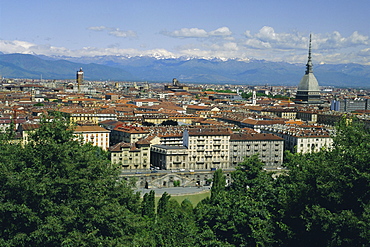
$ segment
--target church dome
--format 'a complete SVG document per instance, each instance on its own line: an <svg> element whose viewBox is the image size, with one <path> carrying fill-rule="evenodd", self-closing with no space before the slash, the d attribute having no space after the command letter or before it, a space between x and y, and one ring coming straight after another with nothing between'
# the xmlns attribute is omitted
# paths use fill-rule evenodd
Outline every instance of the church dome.
<svg viewBox="0 0 370 247"><path fill-rule="evenodd" d="M308 73L303 76L298 86L298 91L320 91L319 85L317 80L313 73Z"/></svg>

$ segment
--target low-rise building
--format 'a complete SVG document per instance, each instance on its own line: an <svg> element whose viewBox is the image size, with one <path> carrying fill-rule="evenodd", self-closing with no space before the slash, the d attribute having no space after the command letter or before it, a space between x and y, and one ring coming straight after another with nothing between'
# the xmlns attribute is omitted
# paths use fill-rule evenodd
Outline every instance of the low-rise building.
<svg viewBox="0 0 370 247"><path fill-rule="evenodd" d="M96 146L100 147L104 150L108 150L110 141L109 140L109 136L110 131L106 129L99 126L77 126L74 130L74 134L80 138L83 142L84 143L90 143L94 146Z"/></svg>
<svg viewBox="0 0 370 247"><path fill-rule="evenodd" d="M268 115L272 114L278 117L286 119L296 119L296 114L297 114L296 110L287 108L276 108L272 109L267 109L263 112L268 113Z"/></svg>
<svg viewBox="0 0 370 247"><path fill-rule="evenodd" d="M121 142L109 148L109 150L111 153L111 159L112 163L120 166L124 170L150 170L150 142L146 140L141 140L134 143L129 143Z"/></svg>
<svg viewBox="0 0 370 247"><path fill-rule="evenodd" d="M153 145L151 148L151 162L152 166L167 170L174 170L189 169L188 156L188 150L186 147L182 146L175 146L157 145Z"/></svg>
<svg viewBox="0 0 370 247"><path fill-rule="evenodd" d="M317 121L317 116L318 116L317 112L313 111L298 111L297 114L297 119L301 119L301 120L313 123L316 123Z"/></svg>

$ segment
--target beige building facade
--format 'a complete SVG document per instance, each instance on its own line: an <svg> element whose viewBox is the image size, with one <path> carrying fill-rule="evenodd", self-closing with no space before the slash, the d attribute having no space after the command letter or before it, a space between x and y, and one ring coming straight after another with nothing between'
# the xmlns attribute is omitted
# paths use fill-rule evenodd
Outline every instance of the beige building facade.
<svg viewBox="0 0 370 247"><path fill-rule="evenodd" d="M147 140L143 140L135 143L126 143L122 142L110 147L109 151L111 152L111 160L112 164L118 165L124 170L150 170L150 142L146 141Z"/></svg>
<svg viewBox="0 0 370 247"><path fill-rule="evenodd" d="M153 145L151 148L151 162L152 166L161 168L160 169L177 171L182 170L189 170L188 155L188 149L183 146L177 146L157 145Z"/></svg>
<svg viewBox="0 0 370 247"><path fill-rule="evenodd" d="M108 150L109 146L110 135L110 131L102 127L93 125L95 126L77 126L74 130L74 134L84 142L82 143L90 143L94 146L96 146L100 147L104 150Z"/></svg>
<svg viewBox="0 0 370 247"><path fill-rule="evenodd" d="M184 131L183 139L184 143L183 145L188 149L189 155L189 169L198 170L207 170L213 168L229 168L229 141L231 133L232 133L230 129L226 128L205 129L199 128L195 128L193 129L189 129Z"/></svg>

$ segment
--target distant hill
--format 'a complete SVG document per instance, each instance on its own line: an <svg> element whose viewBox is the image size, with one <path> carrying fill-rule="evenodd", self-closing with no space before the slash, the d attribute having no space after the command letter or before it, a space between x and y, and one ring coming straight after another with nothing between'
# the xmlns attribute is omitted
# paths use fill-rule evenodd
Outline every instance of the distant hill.
<svg viewBox="0 0 370 247"><path fill-rule="evenodd" d="M180 58L165 58L145 57L105 56L73 58L69 57L53 57L19 54L0 54L0 73L2 77L19 78L36 78L53 79L74 79L76 71L82 66L87 80L152 81L170 81L175 78L184 83L218 83L261 85L284 85L289 86L298 85L305 71L305 64L292 64L280 62L272 62L260 60L240 61L235 59L223 60L218 59ZM352 87L370 87L370 66L355 64L332 64L314 65L314 72L321 86Z"/></svg>

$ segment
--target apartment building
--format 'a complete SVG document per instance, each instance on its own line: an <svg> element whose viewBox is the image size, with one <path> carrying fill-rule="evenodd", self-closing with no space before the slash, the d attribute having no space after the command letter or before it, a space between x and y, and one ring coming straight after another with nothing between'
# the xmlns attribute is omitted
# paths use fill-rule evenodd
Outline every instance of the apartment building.
<svg viewBox="0 0 370 247"><path fill-rule="evenodd" d="M190 128L185 130L183 136L183 145L188 149L189 157L189 169L200 170L205 169L207 170L211 168L229 168L229 140L232 133L229 128Z"/></svg>
<svg viewBox="0 0 370 247"><path fill-rule="evenodd" d="M88 123L97 124L102 121L109 120L117 120L117 116L114 110L104 109L93 109L73 108L66 108L59 110L66 116L67 116L72 123Z"/></svg>
<svg viewBox="0 0 370 247"><path fill-rule="evenodd" d="M298 111L297 114L297 119L301 119L301 120L313 123L316 123L317 121L317 116L318 116L317 112L313 111Z"/></svg>
<svg viewBox="0 0 370 247"><path fill-rule="evenodd" d="M262 120L256 119L249 118L242 120L240 126L253 129L258 132L261 132L261 129L267 127L265 126L269 126L277 124L284 124L285 121L283 120Z"/></svg>
<svg viewBox="0 0 370 247"><path fill-rule="evenodd" d="M264 110L264 114L265 113L268 115L274 115L280 118L289 119L296 119L296 114L297 114L296 110L292 109L276 108L274 109L268 109Z"/></svg>
<svg viewBox="0 0 370 247"><path fill-rule="evenodd" d="M167 170L174 170L189 169L188 156L188 150L186 147L182 146L177 146L157 145L153 145L151 148L151 162L152 166Z"/></svg>
<svg viewBox="0 0 370 247"><path fill-rule="evenodd" d="M129 143L121 142L109 148L109 150L111 153L111 158L112 164L119 165L122 169L127 170L149 170L151 161L150 160L150 142L146 140L141 140L134 143Z"/></svg>
<svg viewBox="0 0 370 247"><path fill-rule="evenodd" d="M100 147L104 150L108 150L110 141L110 131L102 127L93 125L95 126L76 126L73 133L83 141L83 143L90 143L94 146L96 146Z"/></svg>
<svg viewBox="0 0 370 247"><path fill-rule="evenodd" d="M370 110L370 99L368 98L356 98L352 99L347 99L333 100L331 103L330 109L334 111L345 112L352 112L358 110Z"/></svg>
<svg viewBox="0 0 370 247"><path fill-rule="evenodd" d="M129 143L134 143L145 137L149 134L149 129L146 127L125 126L124 126L117 126L112 130L111 135L111 145L114 145L120 142Z"/></svg>
<svg viewBox="0 0 370 247"><path fill-rule="evenodd" d="M234 167L243 162L246 157L250 157L255 154L258 154L259 158L264 162L266 168L275 168L281 166L283 162L284 143L284 139L275 135L271 134L261 133L234 133L236 134L231 134L229 143L230 163L230 167Z"/></svg>
<svg viewBox="0 0 370 247"><path fill-rule="evenodd" d="M166 146L182 146L183 142L183 132L185 128L186 127L180 126L167 126L165 127L151 127L150 130L149 137L157 137L159 141L159 143L158 144Z"/></svg>
<svg viewBox="0 0 370 247"><path fill-rule="evenodd" d="M312 126L311 128L303 127L292 126L280 125L275 125L273 126L267 127L260 131L263 133L269 133L274 134L284 139L284 149L292 152L303 153L317 152L324 148L331 148L333 141L331 137L332 131L321 127L316 127Z"/></svg>

